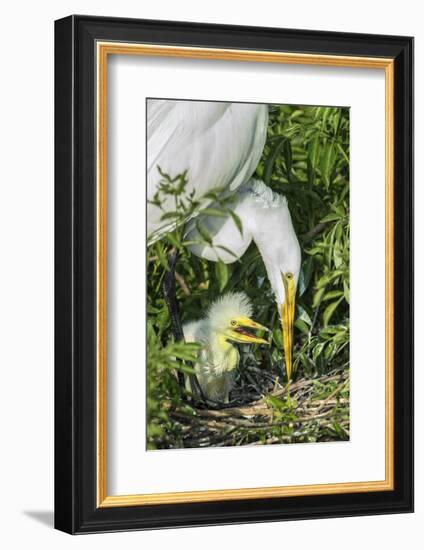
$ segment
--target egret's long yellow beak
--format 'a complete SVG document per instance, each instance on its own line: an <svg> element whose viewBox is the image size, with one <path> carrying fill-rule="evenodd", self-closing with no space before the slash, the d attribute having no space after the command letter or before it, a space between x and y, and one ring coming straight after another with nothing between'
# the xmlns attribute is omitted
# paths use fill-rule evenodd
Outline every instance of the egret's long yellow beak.
<svg viewBox="0 0 424 550"><path fill-rule="evenodd" d="M292 273L283 273L282 276L285 292L285 300L281 307L281 318L283 334L283 342L287 377L289 381L291 380L292 372L293 331L295 310L295 303L296 285L294 277Z"/></svg>
<svg viewBox="0 0 424 550"><path fill-rule="evenodd" d="M266 340L248 332L245 328L250 328L255 330L266 331L270 330L249 318L240 316L234 319L236 324L231 326L231 328L228 333L228 337L235 342L244 343L268 344L270 343Z"/></svg>

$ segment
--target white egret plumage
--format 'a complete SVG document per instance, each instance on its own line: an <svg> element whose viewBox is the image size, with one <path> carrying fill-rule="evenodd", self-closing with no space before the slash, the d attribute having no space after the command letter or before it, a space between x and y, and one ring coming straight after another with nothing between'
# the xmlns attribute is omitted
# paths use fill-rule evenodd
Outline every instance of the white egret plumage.
<svg viewBox="0 0 424 550"><path fill-rule="evenodd" d="M234 262L242 256L253 239L259 249L275 296L282 325L287 376L291 378L295 296L301 261L300 249L285 197L274 192L262 182L252 177L262 154L266 138L268 119L268 106L256 104L185 101L149 100L147 112L148 118L148 236L151 241L161 237L162 233L172 228L172 223L162 218L165 211L174 209L173 196L169 197L158 207L153 200L161 178L158 167L164 172L174 176L186 171L188 183L184 193L191 194L205 208L213 200L204 196L210 189L220 188L222 197L231 197L231 207L242 223L242 232L237 226L232 216L220 217L201 214L201 222L212 238L212 243L192 244L191 250L194 254L212 261ZM194 220L187 219L187 239L200 241Z"/></svg>
<svg viewBox="0 0 424 550"><path fill-rule="evenodd" d="M256 344L269 344L266 340L251 333L246 329L261 330L269 330L250 318L252 314L252 306L247 296L243 293L228 293L213 302L204 318L184 325L183 330L186 342L202 343L202 348L199 352L195 366L196 376L204 396L213 401L228 403L229 399L229 394L234 384L235 372L239 362L239 353L233 343ZM190 386L190 381L187 377L187 385Z"/></svg>
<svg viewBox="0 0 424 550"><path fill-rule="evenodd" d="M164 197L164 201L160 208L152 202L160 180L159 166L164 173L174 176L187 171L188 183L184 193L188 195L193 192L195 199L202 201L205 207L210 200L203 200L204 195L213 188L222 188L226 194L230 195L249 179L256 169L265 144L268 120L268 109L266 105L234 103L187 101L163 100L149 100L147 108L147 189L148 207L147 216L148 238L159 237L162 231L169 228L169 224L162 220L163 212L174 208L173 196Z"/></svg>

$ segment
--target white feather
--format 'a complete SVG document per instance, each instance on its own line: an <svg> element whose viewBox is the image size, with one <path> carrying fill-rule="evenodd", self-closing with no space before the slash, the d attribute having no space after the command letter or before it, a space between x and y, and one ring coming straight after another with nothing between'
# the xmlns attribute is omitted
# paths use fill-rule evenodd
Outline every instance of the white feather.
<svg viewBox="0 0 424 550"><path fill-rule="evenodd" d="M232 263L241 258L253 240L259 249L273 290L278 304L284 303L285 295L281 274L291 272L297 283L300 270L301 257L300 248L293 226L286 198L279 194L274 192L261 181L253 178L237 190L233 204L233 211L241 221L243 230L241 235L230 214L226 218L202 215L201 223L213 237L211 246L204 242L190 246L190 250L198 256L211 261L221 260L226 263ZM187 240L194 241L203 241L198 233L195 224L190 222L187 227ZM231 253L222 248L229 249Z"/></svg>
<svg viewBox="0 0 424 550"><path fill-rule="evenodd" d="M260 159L265 142L268 119L268 110L267 105L234 103L165 100L148 100L147 111L147 193L149 202L154 198L161 177L158 168L173 177L187 171L188 184L186 190L187 195L194 190L195 198L200 199L212 188L221 187L228 193L232 193L253 174ZM148 203L148 237L161 231L166 226L160 219L163 213L157 206ZM162 205L166 211L174 208L173 197L168 197ZM206 206L210 200L205 200L202 206Z"/></svg>

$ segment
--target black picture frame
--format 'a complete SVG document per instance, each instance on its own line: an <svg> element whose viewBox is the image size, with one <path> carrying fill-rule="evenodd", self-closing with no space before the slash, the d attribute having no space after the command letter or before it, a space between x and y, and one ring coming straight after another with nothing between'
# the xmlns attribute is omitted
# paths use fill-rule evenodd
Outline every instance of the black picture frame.
<svg viewBox="0 0 424 550"><path fill-rule="evenodd" d="M413 39L409 37L356 34L300 30L141 20L73 15L55 22L55 378L55 528L72 534L124 530L241 523L409 512L413 511ZM95 45L98 40L243 49L349 56L392 58L395 64L394 101L394 205L395 288L394 309L396 322L394 344L394 490L356 493L191 503L99 508L96 503L96 188L96 160Z"/></svg>

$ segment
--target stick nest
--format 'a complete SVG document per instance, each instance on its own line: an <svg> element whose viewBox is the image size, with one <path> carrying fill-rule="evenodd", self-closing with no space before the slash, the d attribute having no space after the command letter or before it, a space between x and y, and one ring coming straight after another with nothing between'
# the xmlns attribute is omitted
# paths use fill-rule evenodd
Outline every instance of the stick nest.
<svg viewBox="0 0 424 550"><path fill-rule="evenodd" d="M349 369L342 369L323 376L300 380L286 384L278 377L273 378L258 369L249 369L240 374L228 405L220 405L196 401L169 412L179 437L171 447L178 448L221 447L229 446L316 442L325 441L344 441L349 439Z"/></svg>

